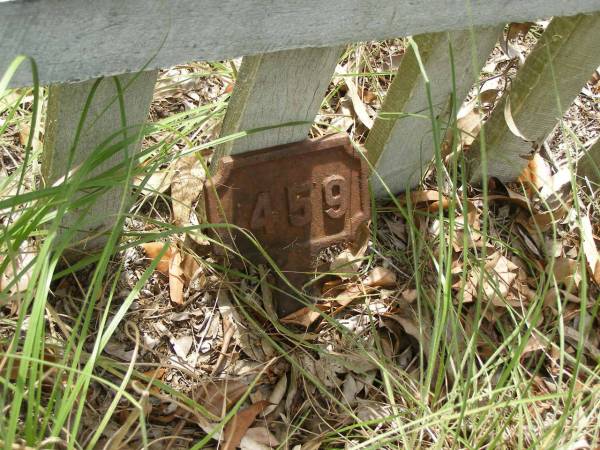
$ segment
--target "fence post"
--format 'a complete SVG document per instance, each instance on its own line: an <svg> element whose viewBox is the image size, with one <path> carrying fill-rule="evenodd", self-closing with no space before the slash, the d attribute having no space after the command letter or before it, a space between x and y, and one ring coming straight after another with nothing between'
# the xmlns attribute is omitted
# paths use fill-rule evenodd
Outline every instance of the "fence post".
<svg viewBox="0 0 600 450"><path fill-rule="evenodd" d="M434 142L425 80L421 73L414 48L408 47L373 128L367 137L366 146L369 160L392 193L396 193L417 185L422 177L424 169L430 162L434 154ZM477 57L477 68L481 67L501 34L501 27L492 27L473 30L474 43L469 30L421 35L414 38L419 48L419 54L430 82L432 101L436 118L442 126L451 113L453 89L452 76L453 64L456 77L455 94L461 101L477 78L478 74L473 71L473 56ZM371 180L373 192L377 198L383 198L388 194L378 176L372 175ZM450 46L452 46L452 61L450 55Z"/></svg>
<svg viewBox="0 0 600 450"><path fill-rule="evenodd" d="M306 138L318 111L342 51L342 47L328 47L291 50L245 57L242 62L234 89L224 121L221 136L226 136L239 131L272 126L293 122L306 122L300 124L275 128L255 133L219 146L216 150L215 161L222 156L230 154L238 154L253 150L299 141Z"/></svg>
<svg viewBox="0 0 600 450"><path fill-rule="evenodd" d="M139 132L139 127L146 121L157 75L156 70L132 75L122 75L101 80L92 98L89 109L74 155L72 167L75 168L96 151L103 142L118 131L123 130L123 121L116 80L120 83L123 90L123 103L128 136L134 135ZM42 165L42 172L46 185L51 185L66 175L65 171L85 105L96 79L78 83L54 85L49 87L44 154ZM107 232L114 223L123 191L128 186L117 186L99 197L86 214L84 221L80 224L77 239L82 241L72 251L93 251L104 244ZM92 175L106 171L124 159L125 155L137 149L138 144L131 144L94 169ZM79 213L75 212L64 218L63 227L73 226Z"/></svg>
<svg viewBox="0 0 600 450"><path fill-rule="evenodd" d="M586 177L596 184L600 184L600 139L598 139L585 153L578 162L577 171L579 176Z"/></svg>
<svg viewBox="0 0 600 450"><path fill-rule="evenodd" d="M600 15L580 15L566 18L558 17L553 19L530 54L512 82L509 91L505 94L484 126L488 169L488 176L494 176L504 181L516 180L526 165L535 145L540 145L566 111L585 83L600 63ZM481 178L481 161L480 144L476 142L469 151L472 156L472 177L475 181ZM508 126L507 120L514 122L513 132Z"/></svg>

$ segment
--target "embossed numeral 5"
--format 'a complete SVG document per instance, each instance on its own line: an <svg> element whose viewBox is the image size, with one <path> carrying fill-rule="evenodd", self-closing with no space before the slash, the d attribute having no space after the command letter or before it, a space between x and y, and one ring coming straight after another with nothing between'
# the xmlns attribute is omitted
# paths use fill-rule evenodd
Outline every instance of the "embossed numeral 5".
<svg viewBox="0 0 600 450"><path fill-rule="evenodd" d="M290 225L300 227L309 224L312 218L311 201L310 195L311 193L311 183L307 182L301 184L293 185L286 188L287 192Z"/></svg>

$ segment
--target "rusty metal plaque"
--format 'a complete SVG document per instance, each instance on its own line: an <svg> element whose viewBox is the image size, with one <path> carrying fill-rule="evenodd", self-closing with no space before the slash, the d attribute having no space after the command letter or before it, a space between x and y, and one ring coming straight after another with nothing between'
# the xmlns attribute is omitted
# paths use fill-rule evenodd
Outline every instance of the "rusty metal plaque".
<svg viewBox="0 0 600 450"><path fill-rule="evenodd" d="M352 241L360 225L368 220L370 207L366 163L353 147L346 134L289 144L222 158L215 174L204 186L207 218L210 223L229 223L244 229L251 233L294 285L298 287L317 266L317 256L322 249L336 243ZM254 263L265 262L264 257L252 241L232 228L215 228L218 239ZM279 297L277 303L280 316L293 311L302 306L290 298ZM224 254L223 246L215 245L215 253Z"/></svg>

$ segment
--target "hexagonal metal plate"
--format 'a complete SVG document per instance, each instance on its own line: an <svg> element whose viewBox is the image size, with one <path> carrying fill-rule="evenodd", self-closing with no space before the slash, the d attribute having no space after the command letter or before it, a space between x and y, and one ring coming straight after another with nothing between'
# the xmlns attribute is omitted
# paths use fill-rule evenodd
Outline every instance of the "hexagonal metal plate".
<svg viewBox="0 0 600 450"><path fill-rule="evenodd" d="M298 273L309 273L315 270L319 251L335 243L352 241L360 225L369 219L370 203L368 191L368 169L363 157L354 148L346 134L289 144L222 158L215 174L204 185L207 217L210 223L226 223L233 224L250 232L295 285L300 282ZM232 228L216 228L215 232L221 241L255 263L263 263L265 259L252 240ZM278 307L281 315L302 306L293 301L283 301L280 297ZM215 245L215 252L223 254L223 246Z"/></svg>

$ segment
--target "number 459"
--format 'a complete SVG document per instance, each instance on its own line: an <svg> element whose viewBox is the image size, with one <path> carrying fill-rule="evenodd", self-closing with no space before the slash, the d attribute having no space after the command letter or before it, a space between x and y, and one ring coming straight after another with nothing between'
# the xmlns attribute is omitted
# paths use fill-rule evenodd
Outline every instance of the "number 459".
<svg viewBox="0 0 600 450"><path fill-rule="evenodd" d="M285 187L288 211L287 218L291 226L301 227L309 224L313 218L313 206L311 202L312 182L305 182ZM339 219L346 214L348 207L348 190L347 181L342 175L332 175L323 179L320 188L322 192L322 212L333 219ZM275 231L274 216L272 208L271 196L269 192L260 192L257 197L251 218L250 228L257 231L263 229L268 235Z"/></svg>

